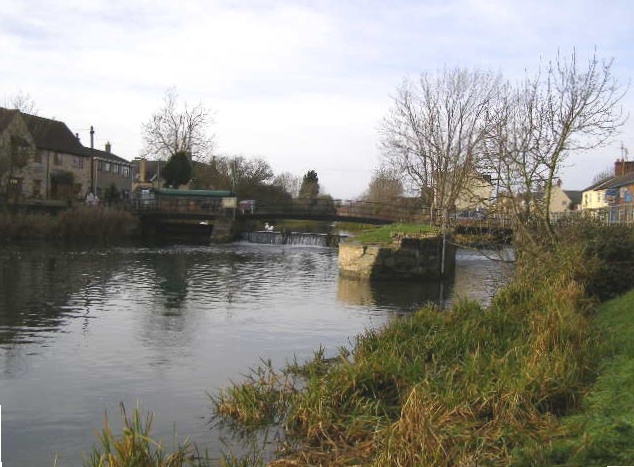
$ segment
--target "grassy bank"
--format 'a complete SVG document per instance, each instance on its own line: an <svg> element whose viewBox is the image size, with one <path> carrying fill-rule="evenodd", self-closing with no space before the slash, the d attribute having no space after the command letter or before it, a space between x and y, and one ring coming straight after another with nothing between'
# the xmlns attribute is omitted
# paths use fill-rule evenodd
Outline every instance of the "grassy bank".
<svg viewBox="0 0 634 467"><path fill-rule="evenodd" d="M551 465L585 466L594 465L632 465L634 461L634 325L634 290L625 295L603 304L597 311L594 322L600 337L601 346L601 358L597 380L588 388L576 412L562 419L561 433L545 445L528 445L518 453L518 464L522 461Z"/></svg>
<svg viewBox="0 0 634 467"><path fill-rule="evenodd" d="M422 236L437 232L437 228L426 224L391 224L378 227L374 227L357 233L352 239L352 241L367 243L389 243L393 240L393 235Z"/></svg>
<svg viewBox="0 0 634 467"><path fill-rule="evenodd" d="M19 213L12 214L0 211L0 240L6 241L17 240L36 240L109 241L132 236L138 227L138 220L134 215L124 210L104 207L80 206L63 211L56 215L37 213Z"/></svg>
<svg viewBox="0 0 634 467"><path fill-rule="evenodd" d="M590 465L631 464L634 459L634 326L634 292L622 295L634 282L634 233L626 228L585 225L561 232L560 246L545 250L540 257L524 257L512 281L484 308L473 302L459 301L445 313L429 307L389 322L385 327L366 331L333 356L320 349L307 362L291 362L279 369L267 361L253 370L244 381L230 386L211 397L215 420L245 436L271 429L277 432L275 450L252 452L245 458L226 457L225 465L263 465L272 458L270 465L394 465L405 466L502 465ZM161 450L137 417L126 421L120 438L106 426L88 465L208 465L187 442L176 446L173 452ZM174 463L146 461L125 464L129 449L168 459L173 455ZM100 461L113 450L116 441L124 454L122 463ZM142 433L138 441L132 434Z"/></svg>
<svg viewBox="0 0 634 467"><path fill-rule="evenodd" d="M326 359L320 350L310 362L290 364L278 371L269 365L256 369L244 383L232 386L212 397L216 418L249 431L268 426L279 427L283 435L275 456L300 465L501 465L552 464L581 454L575 443L588 441L586 431L572 431L579 421L572 416L588 405L586 417L593 421L598 408L589 391L606 368L606 347L601 343L616 330L604 327L594 309L599 300L623 292L629 285L621 280L622 274L630 281L634 251L634 235L626 229L605 231L595 226L560 233L567 238L561 246L519 265L514 279L485 310L473 302L460 302L444 314L428 308L357 337L350 351L342 349L334 359ZM629 420L619 420L612 429L623 429L625 438L630 428ZM605 427L601 424L595 446L600 446ZM610 397L603 391L598 399L610 404ZM616 459L618 450L608 447L607 451ZM628 356L626 366L634 364Z"/></svg>

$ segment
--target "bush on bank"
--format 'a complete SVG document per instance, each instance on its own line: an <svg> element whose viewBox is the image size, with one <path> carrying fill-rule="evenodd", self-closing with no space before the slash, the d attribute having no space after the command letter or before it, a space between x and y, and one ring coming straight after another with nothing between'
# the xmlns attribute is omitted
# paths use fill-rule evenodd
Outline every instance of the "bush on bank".
<svg viewBox="0 0 634 467"><path fill-rule="evenodd" d="M101 241L119 239L132 236L138 227L138 220L134 215L127 211L115 208L87 206L80 206L63 211L56 215L37 213L17 213L13 214L5 211L0 211L0 240L38 240L43 239L66 240L96 240Z"/></svg>
<svg viewBox="0 0 634 467"><path fill-rule="evenodd" d="M431 307L356 337L351 351L342 349L334 360L325 359L322 351L305 364L291 363L278 372L269 366L257 369L243 384L236 384L211 397L216 418L254 430L262 426L278 426L283 434L277 456L293 462L317 465L507 465L531 458L538 446L549 446L568 430L561 418L578 410L605 354L594 314L597 301L621 293L632 286L619 275L630 277L634 256L634 235L631 231L587 225L560 231L561 243L518 265L514 279L496 295L490 307L484 309L472 302L459 302L443 314ZM542 452L543 464L552 463L554 456Z"/></svg>

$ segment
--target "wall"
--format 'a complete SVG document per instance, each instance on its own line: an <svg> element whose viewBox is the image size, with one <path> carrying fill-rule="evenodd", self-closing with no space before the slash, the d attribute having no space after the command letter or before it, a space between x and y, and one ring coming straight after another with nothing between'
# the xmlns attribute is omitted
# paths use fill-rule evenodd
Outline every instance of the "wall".
<svg viewBox="0 0 634 467"><path fill-rule="evenodd" d="M397 243L393 245L382 245L351 243L346 242L339 245L339 264L340 274L344 277L359 279L386 280L395 279L432 278L441 278L442 237L420 238L403 238ZM445 275L451 275L455 268L455 247L447 241L445 253Z"/></svg>
<svg viewBox="0 0 634 467"><path fill-rule="evenodd" d="M551 213L565 212L570 210L570 199L561 188L557 186L553 186L551 193L550 204L549 209Z"/></svg>

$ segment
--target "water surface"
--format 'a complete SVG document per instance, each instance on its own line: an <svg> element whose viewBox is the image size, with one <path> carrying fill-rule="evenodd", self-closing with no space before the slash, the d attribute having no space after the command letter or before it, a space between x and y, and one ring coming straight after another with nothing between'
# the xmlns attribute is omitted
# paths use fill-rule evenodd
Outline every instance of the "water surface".
<svg viewBox="0 0 634 467"><path fill-rule="evenodd" d="M206 394L237 380L262 358L271 358L277 367L295 356L303 360L322 344L330 354L368 327L380 326L393 315L411 311L427 301L459 295L486 301L506 272L503 266L474 253L460 253L454 284L395 283L379 284L344 280L338 277L336 249L238 243L231 245L110 248L94 249L82 248L8 247L0 248L0 403L2 407L3 460L6 465L52 465L56 455L58 467L81 465L82 453L89 449L106 410L117 428L119 401L131 409L138 403L155 413L155 434L170 440L175 426L179 435L190 436L217 457L222 451L221 434L209 426L209 402Z"/></svg>

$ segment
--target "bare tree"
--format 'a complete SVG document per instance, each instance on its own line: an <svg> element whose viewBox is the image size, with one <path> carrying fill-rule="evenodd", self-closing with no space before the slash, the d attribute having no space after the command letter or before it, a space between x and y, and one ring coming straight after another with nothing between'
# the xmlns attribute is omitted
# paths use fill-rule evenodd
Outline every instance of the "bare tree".
<svg viewBox="0 0 634 467"><path fill-rule="evenodd" d="M384 119L380 128L382 148L386 162L408 177L422 194L431 190L434 208L445 212L452 208L461 190L465 189L469 178L474 176L485 141L493 123L488 110L497 97L500 86L500 77L486 72L458 69L445 69L437 74L422 73L417 83L405 82L398 91L389 114Z"/></svg>
<svg viewBox="0 0 634 467"><path fill-rule="evenodd" d="M274 177L273 185L278 186L288 193L295 199L299 194L300 189L302 181L300 177L294 175L288 172L284 172Z"/></svg>
<svg viewBox="0 0 634 467"><path fill-rule="evenodd" d="M203 160L209 157L214 147L214 135L209 133L209 126L214 122L209 110L201 102L191 108L186 102L179 106L178 96L174 87L166 92L163 105L157 112L153 114L149 121L142 125L144 144L143 155L150 157L155 157L161 160L166 160L179 152L187 152L193 160Z"/></svg>
<svg viewBox="0 0 634 467"><path fill-rule="evenodd" d="M392 168L386 167L378 167L374 172L367 189L363 196L365 201L380 203L387 203L392 202L396 198L403 195L404 189L398 171Z"/></svg>
<svg viewBox="0 0 634 467"><path fill-rule="evenodd" d="M611 75L612 61L600 61L594 54L585 65L578 63L576 52L567 60L560 55L542 71L527 79L515 88L507 87L503 97L490 112L496 122L487 139L486 159L489 170L494 173L500 187L500 204L511 210L517 242L522 250L538 252L543 244L558 241L551 221L549 208L553 188L571 152L591 149L608 143L626 120L619 104L625 93Z"/></svg>
<svg viewBox="0 0 634 467"><path fill-rule="evenodd" d="M27 93L21 90L16 93L12 95L5 99L4 105L6 108L19 110L20 112L32 115L37 115L37 110L35 102L33 98Z"/></svg>

